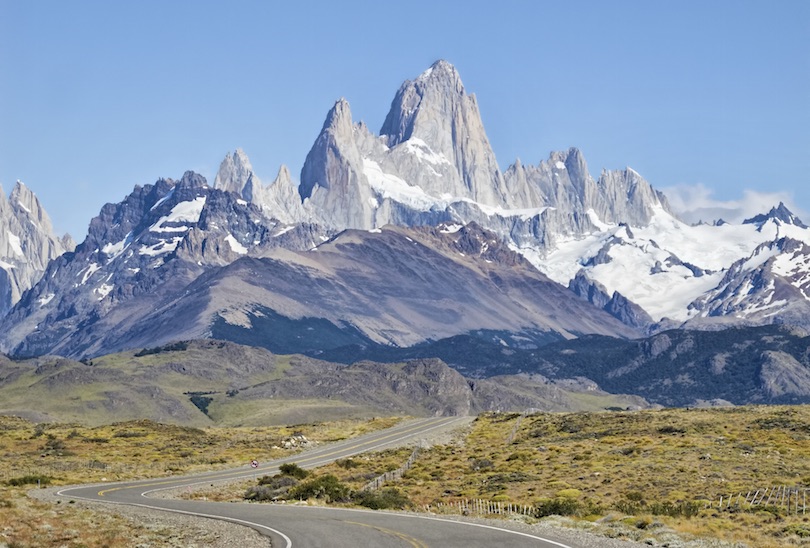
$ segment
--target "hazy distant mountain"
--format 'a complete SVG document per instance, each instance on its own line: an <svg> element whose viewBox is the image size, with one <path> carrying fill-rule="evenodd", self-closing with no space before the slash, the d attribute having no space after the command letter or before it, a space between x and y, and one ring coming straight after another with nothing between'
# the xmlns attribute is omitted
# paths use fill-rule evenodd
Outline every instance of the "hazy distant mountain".
<svg viewBox="0 0 810 548"><path fill-rule="evenodd" d="M34 193L18 180L8 199L0 186L0 317L6 314L11 307L18 302L23 292L31 287L41 276L49 262L66 251L72 250L75 244L69 234L58 238L54 233L50 219Z"/></svg>

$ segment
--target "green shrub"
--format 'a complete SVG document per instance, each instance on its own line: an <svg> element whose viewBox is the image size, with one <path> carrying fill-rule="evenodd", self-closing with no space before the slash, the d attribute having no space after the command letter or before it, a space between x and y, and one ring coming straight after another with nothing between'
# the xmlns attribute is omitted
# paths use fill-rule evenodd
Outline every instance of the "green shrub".
<svg viewBox="0 0 810 548"><path fill-rule="evenodd" d="M306 478L310 473L295 463L285 463L280 466L279 470L282 475L290 476L300 480Z"/></svg>
<svg viewBox="0 0 810 548"><path fill-rule="evenodd" d="M803 524L793 524L795 525L790 525L784 528L782 531L785 535L795 535L801 538L806 538L810 537L810 526Z"/></svg>
<svg viewBox="0 0 810 548"><path fill-rule="evenodd" d="M278 474L274 476L262 476L258 481L258 485L247 489L244 495L245 500L260 501L275 500L285 495L289 489L300 483L295 477Z"/></svg>
<svg viewBox="0 0 810 548"><path fill-rule="evenodd" d="M361 491L354 496L354 502L358 505L377 510L382 509L405 509L411 505L409 498L394 487L380 491Z"/></svg>
<svg viewBox="0 0 810 548"><path fill-rule="evenodd" d="M350 492L348 487L341 483L338 478L332 475L325 475L299 484L288 491L288 499L305 499L314 498L323 499L329 502L345 502L349 501Z"/></svg>
<svg viewBox="0 0 810 548"><path fill-rule="evenodd" d="M27 475L21 477L9 479L6 483L10 486L18 486L33 485L38 483L41 485L47 485L51 482L52 478L48 476L40 475Z"/></svg>
<svg viewBox="0 0 810 548"><path fill-rule="evenodd" d="M547 500L541 502L535 506L535 517L539 518L553 515L566 516L574 516L579 514L582 510L582 506L577 500L569 498L555 498Z"/></svg>

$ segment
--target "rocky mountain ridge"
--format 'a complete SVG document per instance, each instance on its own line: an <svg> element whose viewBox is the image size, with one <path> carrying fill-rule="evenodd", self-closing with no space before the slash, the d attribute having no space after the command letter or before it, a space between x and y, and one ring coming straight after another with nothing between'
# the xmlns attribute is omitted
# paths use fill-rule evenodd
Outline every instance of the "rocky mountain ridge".
<svg viewBox="0 0 810 548"><path fill-rule="evenodd" d="M603 170L597 179L591 176L582 152L575 148L549 154L549 159L532 166L518 160L501 174L484 130L475 96L467 93L454 66L440 60L417 78L405 82L396 94L378 137L363 124L353 122L348 102L343 98L331 109L302 169L298 196L284 212L285 222L309 221L338 230L349 228L372 230L388 224L403 226L475 223L494 232L548 276L631 326L652 331L686 324L697 329L716 325L721 314L725 323L770 323L784 314L806 328L810 322L802 316L810 301L770 308L765 314L757 307L731 307L706 303L723 292L723 277L736 261L749 261L759 244L776 242L789 225L791 238L810 243L810 231L782 204L742 225L691 226L679 220L670 208L666 198L633 169ZM717 242L718 253L704 245L705 241ZM285 209L277 201L265 211Z"/></svg>
<svg viewBox="0 0 810 548"><path fill-rule="evenodd" d="M405 363L385 364L366 361L349 367L301 356L277 356L261 348L242 346L223 341L209 340L185 342L99 357L81 362L50 356L12 362L0 354L0 414L14 414L44 420L98 424L145 418L157 421L198 426L290 424L350 418L396 415L435 416L467 415L489 410L539 408L558 411L599 410L608 407L647 407L642 398L609 394L593 387L569 382L554 382L539 375L470 380L437 359L413 360Z"/></svg>
<svg viewBox="0 0 810 548"><path fill-rule="evenodd" d="M378 136L353 119L347 100L338 100L329 112L302 169L298 186L283 165L273 183L264 186L241 149L225 157L212 187L199 175L189 171L179 180L164 179L136 189L119 204L105 204L81 245L50 262L41 278L0 321L0 349L27 356L53 352L79 357L172 340L212 336L217 329L242 338L241 329L257 327L316 330L319 336L296 335L304 347L319 338L338 345L351 343L407 346L477 330L528 333L544 342L592 334L628 338L673 327L716 328L729 325L785 322L810 328L807 246L810 230L782 205L741 225L686 225L671 212L666 198L632 169L604 171L594 179L579 149L555 152L535 166L517 162L501 173L485 132L475 96L467 92L453 65L441 60L398 90Z"/></svg>

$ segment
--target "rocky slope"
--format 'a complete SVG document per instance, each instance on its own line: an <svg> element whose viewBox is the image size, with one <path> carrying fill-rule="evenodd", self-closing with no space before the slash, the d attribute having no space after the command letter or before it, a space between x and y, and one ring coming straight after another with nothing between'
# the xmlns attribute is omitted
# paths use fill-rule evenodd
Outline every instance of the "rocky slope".
<svg viewBox="0 0 810 548"><path fill-rule="evenodd" d="M291 424L340 418L397 415L437 416L474 414L484 410L522 410L530 408L553 410L597 410L610 406L647 406L643 399L609 394L592 388L579 389L566 383L554 383L540 376L470 381L439 360L420 360L394 364L363 362L350 367L299 356L276 356L261 348L247 347L221 341L196 341L99 357L81 362L51 356L13 362L0 355L0 413L34 417L38 420L75 421L94 424L146 418L157 421L200 426L215 424Z"/></svg>
<svg viewBox="0 0 810 548"><path fill-rule="evenodd" d="M210 188L201 176L188 171L179 181L161 179L153 185L139 186L121 203L105 205L98 216L91 221L86 240L75 249L51 262L40 280L1 322L0 346L24 355L55 353L72 356L103 352L106 343L124 335L137 320L173 298L189 284L209 269L229 264L244 255L279 246L289 249L309 248L328 237L321 229L303 223L289 228L264 215L261 210L232 193ZM176 331L183 332L184 325L175 323Z"/></svg>

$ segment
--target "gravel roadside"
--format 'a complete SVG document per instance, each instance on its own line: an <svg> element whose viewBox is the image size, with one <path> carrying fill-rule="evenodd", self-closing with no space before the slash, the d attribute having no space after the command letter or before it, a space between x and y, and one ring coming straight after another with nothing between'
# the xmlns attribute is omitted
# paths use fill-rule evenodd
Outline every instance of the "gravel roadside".
<svg viewBox="0 0 810 548"><path fill-rule="evenodd" d="M144 528L144 535L130 546L137 548L230 548L237 546L241 548L267 548L271 546L270 539L247 527L220 520L198 517L126 505L118 505L79 500L75 500L75 506L106 514L116 514L134 526ZM28 491L29 496L46 502L63 504L71 499L57 496L56 492L64 487Z"/></svg>

